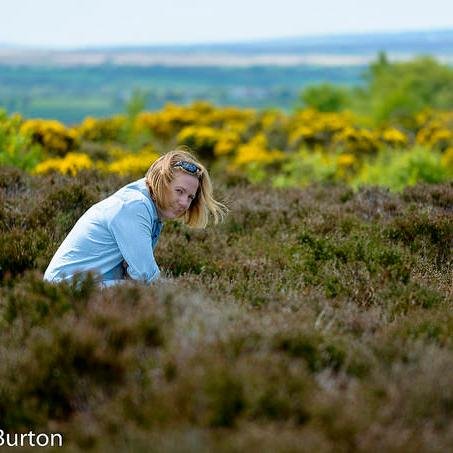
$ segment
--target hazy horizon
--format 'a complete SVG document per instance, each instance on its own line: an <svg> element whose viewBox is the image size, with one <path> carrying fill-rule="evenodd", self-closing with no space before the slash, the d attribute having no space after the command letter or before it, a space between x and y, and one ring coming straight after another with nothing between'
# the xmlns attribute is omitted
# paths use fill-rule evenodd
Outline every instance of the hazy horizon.
<svg viewBox="0 0 453 453"><path fill-rule="evenodd" d="M425 1L417 0L396 2L389 0L382 0L378 3L370 0L343 0L341 4L328 0L320 0L315 4L303 4L297 0L282 0L276 5L263 4L257 0L232 0L227 4L214 4L208 0L193 0L189 4L182 0L174 0L165 4L143 0L116 1L108 0L42 0L38 2L31 0L17 0L3 5L0 20L0 44L4 46L58 49L75 49L97 47L170 46L214 44L298 38L312 38L328 36L377 33L421 32L453 29L453 4L446 0L431 0L428 9Z"/></svg>
<svg viewBox="0 0 453 453"><path fill-rule="evenodd" d="M453 32L453 25L449 27L442 27L425 29L395 30L370 30L362 32L340 32L324 33L305 35L281 36L274 36L266 38L255 38L219 41L178 42L160 43L142 43L114 44L89 44L77 46L59 46L23 44L14 42L10 42L0 41L0 47L7 48L27 49L36 50L76 50L99 49L124 48L145 47L153 48L202 46L211 46L235 44L248 44L272 42L295 40L320 40L332 38L343 38L360 36L385 35L389 36L393 35L433 33Z"/></svg>

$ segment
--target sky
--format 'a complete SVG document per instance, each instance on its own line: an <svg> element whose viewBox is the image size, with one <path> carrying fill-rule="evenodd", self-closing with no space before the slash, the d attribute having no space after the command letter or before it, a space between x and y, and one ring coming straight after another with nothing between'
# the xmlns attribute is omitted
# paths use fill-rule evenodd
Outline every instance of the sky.
<svg viewBox="0 0 453 453"><path fill-rule="evenodd" d="M126 0L0 0L0 44L10 44L56 48L73 48L97 46L184 44L250 41L271 38L392 31L453 29L453 0L314 0L309 1L295 0Z"/></svg>

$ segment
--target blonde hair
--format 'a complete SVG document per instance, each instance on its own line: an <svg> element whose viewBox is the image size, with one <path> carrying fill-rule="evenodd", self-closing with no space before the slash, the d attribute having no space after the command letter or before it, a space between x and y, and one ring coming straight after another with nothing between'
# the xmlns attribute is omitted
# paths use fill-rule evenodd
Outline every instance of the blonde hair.
<svg viewBox="0 0 453 453"><path fill-rule="evenodd" d="M179 161L184 161L192 163L199 167L202 173L198 176L194 175L199 181L198 189L194 199L185 213L182 218L183 222L190 227L199 228L204 228L208 225L209 216L212 215L216 224L223 219L229 209L226 206L213 198L213 192L212 183L206 168L185 148L171 151L163 155L152 164L146 173L145 180L152 197L160 210L165 209L167 201L167 190L174 177L176 171L185 171L173 166Z"/></svg>

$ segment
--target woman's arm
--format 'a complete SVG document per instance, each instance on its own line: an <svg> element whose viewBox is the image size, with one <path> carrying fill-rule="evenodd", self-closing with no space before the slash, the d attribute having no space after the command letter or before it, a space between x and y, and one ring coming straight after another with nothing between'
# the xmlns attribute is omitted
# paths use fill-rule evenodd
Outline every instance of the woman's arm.
<svg viewBox="0 0 453 453"><path fill-rule="evenodd" d="M152 245L153 220L145 205L139 200L134 200L124 204L120 210L114 215L109 224L109 228L118 245L120 251L127 264L127 275L133 279L150 283L159 277L160 272L154 257Z"/></svg>

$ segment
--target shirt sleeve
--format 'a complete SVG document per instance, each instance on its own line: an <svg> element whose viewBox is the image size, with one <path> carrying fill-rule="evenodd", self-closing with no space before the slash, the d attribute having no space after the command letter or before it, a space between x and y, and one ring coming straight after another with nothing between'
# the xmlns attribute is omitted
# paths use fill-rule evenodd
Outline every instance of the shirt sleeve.
<svg viewBox="0 0 453 453"><path fill-rule="evenodd" d="M154 257L152 245L152 241L153 221L148 211L141 201L135 200L131 202L124 203L110 221L109 228L117 243L120 251L124 259L128 264L127 273L132 279L146 282L148 284L159 277L160 272Z"/></svg>

